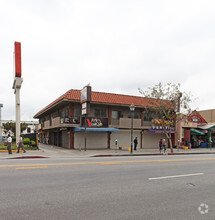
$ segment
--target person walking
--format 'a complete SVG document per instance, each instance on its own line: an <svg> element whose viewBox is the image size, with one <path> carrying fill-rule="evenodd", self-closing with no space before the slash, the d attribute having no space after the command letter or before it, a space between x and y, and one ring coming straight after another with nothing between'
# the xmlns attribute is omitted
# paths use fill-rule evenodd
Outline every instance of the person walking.
<svg viewBox="0 0 215 220"><path fill-rule="evenodd" d="M134 150L136 151L137 146L138 142L137 136L134 140Z"/></svg>
<svg viewBox="0 0 215 220"><path fill-rule="evenodd" d="M162 139L160 139L159 144L159 148L161 154L162 148Z"/></svg>
<svg viewBox="0 0 215 220"><path fill-rule="evenodd" d="M164 149L164 154L166 150L166 140L164 138L162 141L162 149Z"/></svg>
<svg viewBox="0 0 215 220"><path fill-rule="evenodd" d="M11 139L10 134L8 134L7 142L7 146L8 154L12 154L11 144L12 142L12 137Z"/></svg>
<svg viewBox="0 0 215 220"><path fill-rule="evenodd" d="M27 153L26 152L24 148L23 140L20 134L19 143L18 141L18 146L17 153L19 153L20 149L21 147L23 152L23 153Z"/></svg>

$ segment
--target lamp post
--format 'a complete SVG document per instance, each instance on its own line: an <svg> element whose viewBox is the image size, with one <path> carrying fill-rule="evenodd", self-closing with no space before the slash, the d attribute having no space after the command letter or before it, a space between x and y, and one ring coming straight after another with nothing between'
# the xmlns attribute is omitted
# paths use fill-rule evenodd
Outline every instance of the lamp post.
<svg viewBox="0 0 215 220"><path fill-rule="evenodd" d="M133 153L133 121L134 115L135 105L133 104L130 105L131 119L131 148L130 153Z"/></svg>

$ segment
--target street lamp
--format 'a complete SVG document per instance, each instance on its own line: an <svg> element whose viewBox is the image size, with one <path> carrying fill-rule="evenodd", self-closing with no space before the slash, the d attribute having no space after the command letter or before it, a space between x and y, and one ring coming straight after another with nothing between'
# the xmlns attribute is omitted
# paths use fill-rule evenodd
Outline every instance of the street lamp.
<svg viewBox="0 0 215 220"><path fill-rule="evenodd" d="M131 148L130 153L134 152L133 151L133 121L134 115L135 105L133 104L130 105L131 119Z"/></svg>

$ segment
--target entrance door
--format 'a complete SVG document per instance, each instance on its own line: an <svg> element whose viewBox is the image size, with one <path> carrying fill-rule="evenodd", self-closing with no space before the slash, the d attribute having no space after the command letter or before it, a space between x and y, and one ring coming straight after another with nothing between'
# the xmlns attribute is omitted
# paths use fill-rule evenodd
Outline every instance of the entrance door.
<svg viewBox="0 0 215 220"><path fill-rule="evenodd" d="M57 134L58 133L54 132L54 143L53 143L56 147L57 145Z"/></svg>
<svg viewBox="0 0 215 220"><path fill-rule="evenodd" d="M62 131L60 131L59 134L59 146L62 147Z"/></svg>

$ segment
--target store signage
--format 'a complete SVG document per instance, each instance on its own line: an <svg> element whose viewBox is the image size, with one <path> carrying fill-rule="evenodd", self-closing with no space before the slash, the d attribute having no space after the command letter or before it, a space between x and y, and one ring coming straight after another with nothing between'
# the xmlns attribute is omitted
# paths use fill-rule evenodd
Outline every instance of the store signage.
<svg viewBox="0 0 215 220"><path fill-rule="evenodd" d="M82 103L82 115L88 114L87 113L87 108L88 104L89 103L86 102Z"/></svg>
<svg viewBox="0 0 215 220"><path fill-rule="evenodd" d="M92 101L91 100L91 86L85 86L81 91L81 103L88 102Z"/></svg>
<svg viewBox="0 0 215 220"><path fill-rule="evenodd" d="M196 110L192 112L188 117L188 121L191 122L203 125L206 124L208 124L206 120L205 120Z"/></svg>
<svg viewBox="0 0 215 220"><path fill-rule="evenodd" d="M20 42L16 42L14 43L15 53L15 76L17 77L21 77L21 71L22 73L21 68L21 44Z"/></svg>
<svg viewBox="0 0 215 220"><path fill-rule="evenodd" d="M87 117L86 120L86 127L90 127L94 128L97 127L95 128L104 127L108 127L108 118L99 118L91 117ZM83 126L84 128L85 124L85 119L86 118L82 117L82 121L81 126Z"/></svg>
<svg viewBox="0 0 215 220"><path fill-rule="evenodd" d="M152 122L152 129L159 130L168 130L172 129L170 127L171 122L168 120L164 120L162 123L162 119L153 119Z"/></svg>
<svg viewBox="0 0 215 220"><path fill-rule="evenodd" d="M81 95L82 111L82 115L85 115L89 114L90 105L91 97L91 86L88 85L84 87L81 91Z"/></svg>
<svg viewBox="0 0 215 220"><path fill-rule="evenodd" d="M65 118L60 118L60 123L62 124L66 123L71 124L80 124L80 117L63 117Z"/></svg>

